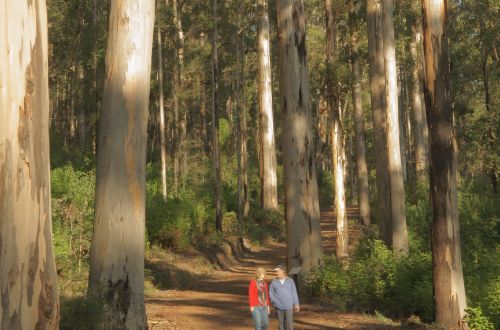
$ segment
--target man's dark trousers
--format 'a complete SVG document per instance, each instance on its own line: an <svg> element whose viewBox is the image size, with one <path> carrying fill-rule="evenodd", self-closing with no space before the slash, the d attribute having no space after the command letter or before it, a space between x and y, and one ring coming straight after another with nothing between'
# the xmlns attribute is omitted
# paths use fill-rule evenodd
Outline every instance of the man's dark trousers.
<svg viewBox="0 0 500 330"><path fill-rule="evenodd" d="M276 309L276 312L279 326L279 330L293 330L293 309L285 310Z"/></svg>

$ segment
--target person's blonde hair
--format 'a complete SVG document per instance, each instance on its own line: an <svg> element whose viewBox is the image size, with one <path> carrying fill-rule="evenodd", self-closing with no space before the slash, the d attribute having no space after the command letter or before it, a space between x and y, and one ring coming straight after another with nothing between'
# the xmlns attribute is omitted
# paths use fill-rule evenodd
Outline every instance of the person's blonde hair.
<svg viewBox="0 0 500 330"><path fill-rule="evenodd" d="M266 275L266 272L264 268L260 267L258 267L255 272L256 277L257 279L260 278L261 275Z"/></svg>

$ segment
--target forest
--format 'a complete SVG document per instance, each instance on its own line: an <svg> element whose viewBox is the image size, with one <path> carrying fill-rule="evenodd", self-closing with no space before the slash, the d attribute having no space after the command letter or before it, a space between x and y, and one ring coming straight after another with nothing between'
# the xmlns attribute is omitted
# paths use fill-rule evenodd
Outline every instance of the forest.
<svg viewBox="0 0 500 330"><path fill-rule="evenodd" d="M0 329L252 329L246 294L256 267L265 267L268 281L276 264L284 264L297 286L302 308L295 316L296 329L500 329L500 200L498 192L500 149L497 136L500 125L500 0L53 0L0 0ZM273 313L270 328L277 328Z"/></svg>

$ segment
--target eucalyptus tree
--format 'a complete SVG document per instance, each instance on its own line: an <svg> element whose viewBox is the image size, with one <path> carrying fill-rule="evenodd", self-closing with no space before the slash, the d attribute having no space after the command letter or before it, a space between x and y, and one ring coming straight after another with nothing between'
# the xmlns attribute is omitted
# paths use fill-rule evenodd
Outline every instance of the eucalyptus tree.
<svg viewBox="0 0 500 330"><path fill-rule="evenodd" d="M0 92L0 297L0 329L57 329L59 324L59 302L57 292L57 277L52 244L51 203L49 145L49 114L47 13L45 0L38 1L0 1Z"/></svg>
<svg viewBox="0 0 500 330"><path fill-rule="evenodd" d="M365 153L364 130L364 119L362 106L361 83L359 44L359 36L356 16L358 4L357 0L351 0L350 5L350 33L351 55L352 83L352 96L354 115L355 134L356 146L356 163L357 175L358 197L359 214L362 223L366 226L370 225L371 221L369 197L369 178Z"/></svg>
<svg viewBox="0 0 500 330"><path fill-rule="evenodd" d="M212 21L213 25L212 36L212 104L212 157L214 172L215 189L216 223L215 223L217 231L222 231L222 225L223 217L222 213L221 170L219 134L219 109L218 111L219 104L218 100L219 96L219 70L217 42L218 36L218 10L217 6L218 2L217 0L212 0Z"/></svg>
<svg viewBox="0 0 500 330"><path fill-rule="evenodd" d="M396 46L394 32L394 22L393 18L394 6L394 0L383 0L382 4L383 54L385 66L385 102L387 154L387 170L389 178L390 209L391 229L391 241L393 250L397 256L408 254L408 236L406 224L405 205L405 195L400 144L400 129L398 103L398 96L396 54Z"/></svg>
<svg viewBox="0 0 500 330"><path fill-rule="evenodd" d="M320 225L320 218L316 172L314 140L312 132L311 105L307 66L306 41L306 26L303 0L276 0L278 20L280 105L282 112L282 123L283 163L285 179L285 199L287 234L287 268L301 267L300 277L304 278L316 267L321 264L322 252Z"/></svg>
<svg viewBox="0 0 500 330"><path fill-rule="evenodd" d="M434 296L436 321L440 325L448 329L457 329L463 327L462 322L467 305L465 292L460 245L460 236L456 178L457 174L456 155L453 127L453 111L451 97L451 84L449 62L447 27L447 9L445 0L432 1L428 0L422 0L425 73L425 85L424 90L429 129L430 151L430 183L433 215L432 228L432 248Z"/></svg>
<svg viewBox="0 0 500 330"><path fill-rule="evenodd" d="M258 43L258 76L259 110L260 128L259 133L261 157L260 157L262 173L261 174L261 202L264 209L278 209L276 161L275 139L273 113L271 67L270 34L267 0L257 0L258 11L257 35Z"/></svg>
<svg viewBox="0 0 500 330"><path fill-rule="evenodd" d="M326 70L327 92L326 101L331 121L332 172L334 179L334 189L335 193L334 202L336 217L337 236L336 237L336 255L340 258L344 258L348 256L348 225L345 192L345 165L344 158L345 154L344 137L342 132L340 98L334 73L337 60L337 26L339 18L344 9L341 1L335 0L325 0L326 36Z"/></svg>
<svg viewBox="0 0 500 330"><path fill-rule="evenodd" d="M371 103L373 123L375 154L376 152L376 176L377 198L377 220L380 238L390 247L392 243L391 230L390 210L389 179L387 169L387 151L386 153L387 138L385 132L386 128L385 99L385 65L383 51L382 3L376 0L367 0L367 7L368 54L370 79Z"/></svg>
<svg viewBox="0 0 500 330"><path fill-rule="evenodd" d="M106 62L106 73L102 111L100 115L98 134L95 210L94 229L90 257L90 270L88 294L99 298L103 304L103 316L99 327L105 329L147 329L144 296L144 270L146 151L151 62L155 5L154 0L113 0L111 4Z"/></svg>

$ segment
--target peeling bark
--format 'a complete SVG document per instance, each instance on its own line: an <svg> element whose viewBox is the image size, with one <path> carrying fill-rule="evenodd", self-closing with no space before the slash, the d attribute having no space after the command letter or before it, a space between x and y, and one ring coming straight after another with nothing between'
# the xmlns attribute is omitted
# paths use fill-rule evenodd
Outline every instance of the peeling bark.
<svg viewBox="0 0 500 330"><path fill-rule="evenodd" d="M463 318L465 314L466 300L462 268L456 180L456 158L455 139L453 131L453 113L451 97L451 82L448 56L447 18L446 0L423 0L423 27L425 70L425 86L424 91L429 131L430 151L430 183L433 213L432 234L433 280L436 322L441 326L447 329L464 329Z"/></svg>
<svg viewBox="0 0 500 330"><path fill-rule="evenodd" d="M314 143L312 132L311 105L307 67L307 61L305 43L305 21L303 0L277 0L280 77L280 93L282 114L283 132L282 138L283 146L285 185L285 214L287 225L287 268L302 267L299 276L302 280L315 268L321 264L322 252L319 217L318 189L317 185Z"/></svg>
<svg viewBox="0 0 500 330"><path fill-rule="evenodd" d="M260 131L259 129L261 154L260 158L262 171L261 176L261 204L264 209L278 209L276 159L272 99L271 61L269 24L267 0L258 0L257 4L259 8L258 29L258 82Z"/></svg>
<svg viewBox="0 0 500 330"><path fill-rule="evenodd" d="M428 134L425 111L425 107L421 100L422 100L422 76L421 72L422 70L420 52L418 52L419 45L421 44L421 32L416 20L414 23L413 30L414 36L410 45L410 49L413 60L413 65L412 78L413 82L412 97L413 124L414 128L415 161L417 178L418 181L423 183L428 181L429 164L428 163Z"/></svg>
<svg viewBox="0 0 500 330"><path fill-rule="evenodd" d="M348 224L346 207L345 188L345 164L344 160L345 150L345 146L341 123L341 109L338 90L336 87L337 80L334 75L336 62L336 37L338 18L340 15L340 3L332 0L325 0L326 36L326 40L327 46L326 51L327 73L327 94L326 101L331 120L331 140L332 170L334 190L335 191L334 202L336 217L337 236L336 241L336 254L338 258L346 258L348 255Z"/></svg>
<svg viewBox="0 0 500 330"><path fill-rule="evenodd" d="M0 329L57 329L59 324L59 302L57 294L57 278L52 243L50 190L48 67L46 2L41 0L19 2L5 1L0 5L0 185Z"/></svg>
<svg viewBox="0 0 500 330"><path fill-rule="evenodd" d="M163 80L163 67L162 46L161 27L158 20L157 29L157 36L158 58L158 70L159 92L159 112L160 134L160 143L161 165L162 194L165 201L167 200L167 147L165 131L165 114L164 103Z"/></svg>
<svg viewBox="0 0 500 330"><path fill-rule="evenodd" d="M383 25L383 42L385 69L385 101L386 106L385 110L387 123L386 131L387 139L387 169L389 178L390 200L390 211L392 243L392 247L396 256L405 255L408 253L408 237L406 225L405 206L405 198L400 141L400 126L398 104L397 69L395 53L396 49L394 33L393 13L394 9L394 0L383 0L383 13L382 17Z"/></svg>
<svg viewBox="0 0 500 330"><path fill-rule="evenodd" d="M106 75L102 109L99 121L98 136L95 211L94 229L90 257L89 295L99 297L103 304L103 317L98 327L102 329L147 329L144 299L144 246L145 224L145 176L148 108L155 2L151 0L112 0L111 5L106 62Z"/></svg>

